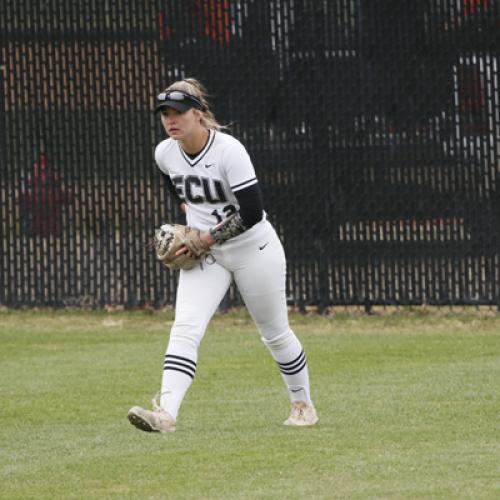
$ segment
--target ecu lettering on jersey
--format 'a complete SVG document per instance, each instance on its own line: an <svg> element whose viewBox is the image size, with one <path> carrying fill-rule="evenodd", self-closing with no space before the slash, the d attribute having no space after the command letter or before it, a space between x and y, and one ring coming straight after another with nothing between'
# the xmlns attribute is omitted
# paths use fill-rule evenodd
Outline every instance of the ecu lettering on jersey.
<svg viewBox="0 0 500 500"><path fill-rule="evenodd" d="M220 180L192 175L182 176L184 175L176 175L170 178L180 198L194 204L208 203L212 204L223 203L227 201L228 199L224 191L223 183Z"/></svg>

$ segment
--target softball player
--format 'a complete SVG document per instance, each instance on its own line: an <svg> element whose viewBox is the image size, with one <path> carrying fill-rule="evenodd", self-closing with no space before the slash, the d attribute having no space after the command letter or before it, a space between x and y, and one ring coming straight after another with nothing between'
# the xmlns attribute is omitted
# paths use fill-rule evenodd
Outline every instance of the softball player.
<svg viewBox="0 0 500 500"><path fill-rule="evenodd" d="M174 431L180 405L195 376L198 360L198 348L210 320L228 289L233 278L262 338L276 362L287 388L292 408L285 425L304 426L314 425L318 419L310 395L307 361L301 343L290 328L288 321L285 287L286 262L283 247L272 225L266 220L261 193L253 165L245 148L237 139L223 132L209 108L204 87L195 79L186 79L174 83L158 96L157 111L161 113L161 122L169 138L158 144L155 153L156 163L165 177L170 191L186 214L187 225L200 229L202 240L209 245L213 258L190 270L180 270L175 316L165 357L159 405L153 400L153 411L133 406L128 415L130 422L141 430L165 432ZM185 247L178 252L189 252Z"/></svg>

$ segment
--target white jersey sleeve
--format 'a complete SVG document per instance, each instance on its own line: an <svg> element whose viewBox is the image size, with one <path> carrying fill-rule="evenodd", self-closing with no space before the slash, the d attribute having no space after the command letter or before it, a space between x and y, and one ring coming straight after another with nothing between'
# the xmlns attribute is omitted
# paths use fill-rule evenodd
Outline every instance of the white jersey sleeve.
<svg viewBox="0 0 500 500"><path fill-rule="evenodd" d="M247 187L257 183L257 180L253 164L248 153L243 145L235 139L230 146L224 151L223 160L223 167L230 187L232 192L236 192Z"/></svg>
<svg viewBox="0 0 500 500"><path fill-rule="evenodd" d="M166 139L161 142L156 146L154 155L155 161L161 171L166 175L170 175L169 169L167 163L166 165L165 159L169 150L173 147L173 141L170 139Z"/></svg>

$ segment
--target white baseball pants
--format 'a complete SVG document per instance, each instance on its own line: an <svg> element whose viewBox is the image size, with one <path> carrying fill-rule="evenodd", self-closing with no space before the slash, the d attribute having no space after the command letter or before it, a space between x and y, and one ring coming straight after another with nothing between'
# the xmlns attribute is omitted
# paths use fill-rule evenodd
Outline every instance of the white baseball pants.
<svg viewBox="0 0 500 500"><path fill-rule="evenodd" d="M215 262L209 258L202 265L187 271L181 269L178 287L174 321L166 354L161 393L161 404L175 419L183 398L195 375L198 349L209 322L227 291L233 279L265 343L276 361L288 388L291 401L303 400L310 405L308 372L304 353L300 342L289 327L286 298L286 262L283 247L273 227L266 219L244 233L222 244L211 247Z"/></svg>

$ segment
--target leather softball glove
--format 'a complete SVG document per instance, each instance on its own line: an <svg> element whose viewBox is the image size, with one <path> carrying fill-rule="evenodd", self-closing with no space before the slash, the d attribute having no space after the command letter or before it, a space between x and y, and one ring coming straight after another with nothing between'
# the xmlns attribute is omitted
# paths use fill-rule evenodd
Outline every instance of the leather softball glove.
<svg viewBox="0 0 500 500"><path fill-rule="evenodd" d="M179 224L172 224L166 223L156 230L153 241L157 257L162 263L171 269L182 269L189 270L196 266L209 252L210 246L200 239L200 230ZM184 246L190 251L176 256L176 252Z"/></svg>

